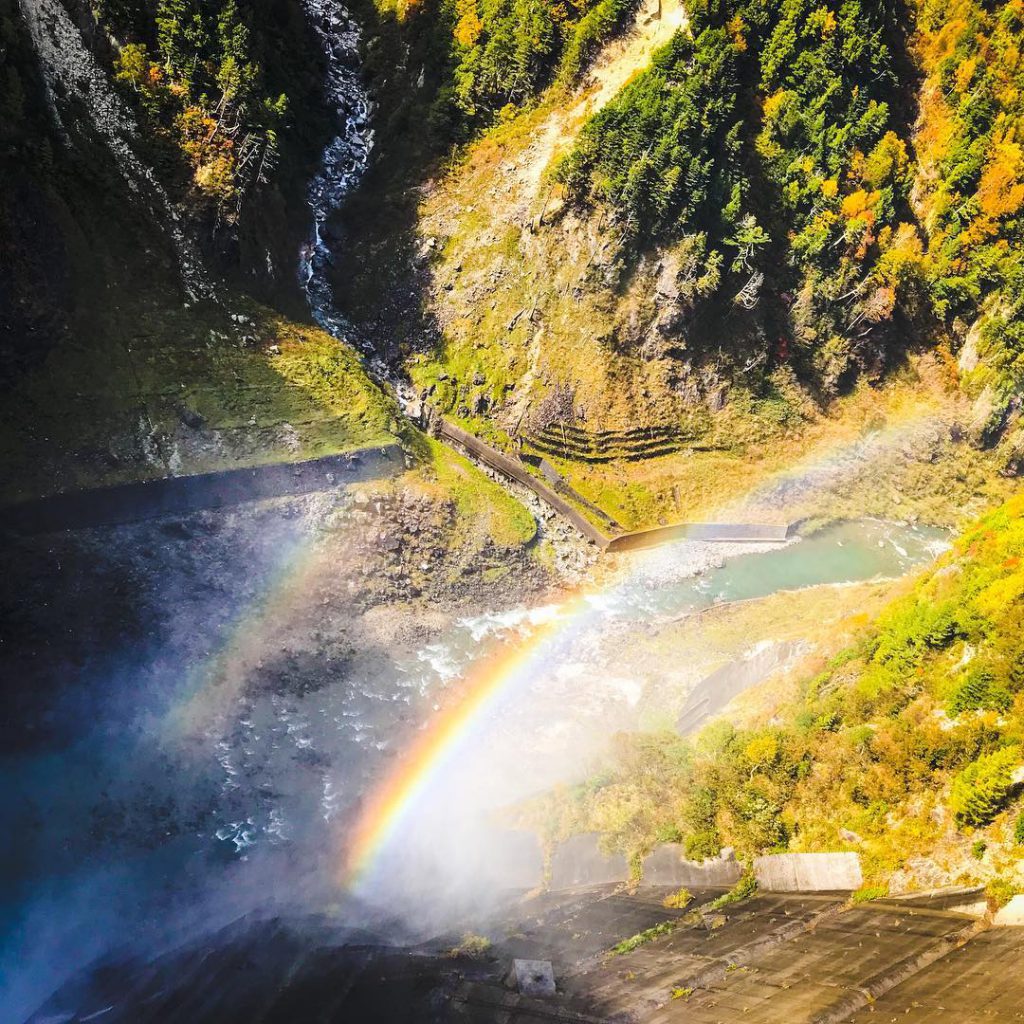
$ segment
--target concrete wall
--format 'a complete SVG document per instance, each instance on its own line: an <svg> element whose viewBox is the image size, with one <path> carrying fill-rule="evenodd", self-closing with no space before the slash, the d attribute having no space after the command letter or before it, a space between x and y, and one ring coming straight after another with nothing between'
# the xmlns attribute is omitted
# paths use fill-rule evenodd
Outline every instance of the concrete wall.
<svg viewBox="0 0 1024 1024"><path fill-rule="evenodd" d="M686 703L677 720L676 727L681 736L693 733L710 718L719 712L735 697L747 689L759 683L784 666L798 648L798 644L784 641L770 644L716 670L696 685L687 698Z"/></svg>
<svg viewBox="0 0 1024 1024"><path fill-rule="evenodd" d="M764 891L787 892L840 892L858 890L863 883L859 854L853 852L777 854L755 858L753 867L758 886ZM642 883L648 885L667 885L694 889L711 888L732 888L744 874L743 866L735 860L731 850L724 851L720 857L701 862L690 861L685 858L682 845L668 843L656 847L642 863ZM552 890L625 882L629 880L628 862L622 855L606 855L599 850L599 835L592 833L572 837L554 849L550 885ZM536 859L528 857L523 860L526 875L531 877Z"/></svg>
<svg viewBox="0 0 1024 1024"><path fill-rule="evenodd" d="M993 924L998 927L1024 927L1024 895L1014 895L1007 904L998 910L993 919Z"/></svg>
<svg viewBox="0 0 1024 1024"><path fill-rule="evenodd" d="M619 551L639 549L679 540L698 540L708 542L764 542L779 543L788 539L790 532L788 524L696 523L682 523L618 536L609 543L609 550Z"/></svg>
<svg viewBox="0 0 1024 1024"><path fill-rule="evenodd" d="M277 497L327 490L359 481L397 474L406 468L401 446L394 443L293 463L279 463L129 483L90 490L64 493L0 509L0 528L30 534L117 524Z"/></svg>
<svg viewBox="0 0 1024 1024"><path fill-rule="evenodd" d="M560 889L628 881L629 873L627 861L621 854L607 856L598 849L599 835L591 833L572 837L557 847L552 855L552 870L550 888L555 890Z"/></svg>
<svg viewBox="0 0 1024 1024"><path fill-rule="evenodd" d="M708 542L783 542L791 535L791 528L786 524L693 523L680 524L613 536L606 534L549 486L525 470L518 461L497 450L431 410L439 436L462 447L480 461L528 488L566 519L585 537L599 546L614 551L634 550L680 540L698 540ZM546 477L588 507L612 529L617 525L613 519L574 492L571 487L544 459L537 462Z"/></svg>
<svg viewBox="0 0 1024 1024"><path fill-rule="evenodd" d="M642 880L645 884L678 886L692 889L713 888L732 888L740 879L743 873L742 867L735 859L731 852L723 856L701 862L686 860L682 844L661 844L644 860Z"/></svg>
<svg viewBox="0 0 1024 1024"><path fill-rule="evenodd" d="M557 494L554 490L531 475L516 461L493 448L445 419L441 418L438 425L438 432L442 438L460 445L482 462L501 473L527 487L573 525L583 536L601 547L607 547L608 539L601 531Z"/></svg>
<svg viewBox="0 0 1024 1024"><path fill-rule="evenodd" d="M843 891L859 889L863 883L859 854L851 852L837 853L797 853L762 856L754 859L754 872L759 888L768 891Z"/></svg>

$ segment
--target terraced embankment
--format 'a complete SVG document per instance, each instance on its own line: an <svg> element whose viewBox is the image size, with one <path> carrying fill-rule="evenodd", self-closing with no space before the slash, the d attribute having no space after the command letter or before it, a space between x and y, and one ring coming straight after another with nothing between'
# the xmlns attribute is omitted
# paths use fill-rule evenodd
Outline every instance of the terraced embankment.
<svg viewBox="0 0 1024 1024"><path fill-rule="evenodd" d="M619 431L591 431L569 424L557 423L523 434L523 441L530 447L543 454L566 460L588 464L599 464L617 461L638 461L675 453L686 447L707 450L711 446L699 444L702 434L671 425L637 427Z"/></svg>
<svg viewBox="0 0 1024 1024"><path fill-rule="evenodd" d="M793 533L789 524L725 523L681 523L628 533L607 534L562 496L530 473L519 463L446 419L438 417L437 430L440 437L463 448L473 456L506 477L526 487L566 519L587 539L605 550L616 551L633 550L681 540L732 543L782 543ZM588 501L563 483L563 489L568 491L577 504L593 508ZM592 509L607 522L614 524L613 520L598 509Z"/></svg>

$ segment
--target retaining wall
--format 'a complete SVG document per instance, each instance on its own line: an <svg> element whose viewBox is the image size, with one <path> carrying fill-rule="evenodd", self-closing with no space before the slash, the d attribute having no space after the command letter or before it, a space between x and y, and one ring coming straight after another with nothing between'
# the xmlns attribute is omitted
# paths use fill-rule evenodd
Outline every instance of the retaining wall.
<svg viewBox="0 0 1024 1024"><path fill-rule="evenodd" d="M781 543L791 536L792 530L788 524L698 523L679 524L617 535L606 534L549 486L528 472L519 461L508 456L433 411L427 417L435 424L439 436L462 447L480 461L529 489L572 524L583 536L603 549L620 552L655 546L672 541L697 540L708 542L765 543ZM539 459L538 463L548 480L554 474L562 483L563 488L573 493L570 485L549 464L547 470ZM595 508L595 514L610 524L615 522L605 512ZM580 496L577 500L590 508L590 503Z"/></svg>
<svg viewBox="0 0 1024 1024"><path fill-rule="evenodd" d="M0 508L0 528L28 534L120 524L170 514L181 514L257 500L309 493L401 471L406 467L401 445L395 443L293 463L280 463L130 483L61 494Z"/></svg>
<svg viewBox="0 0 1024 1024"><path fill-rule="evenodd" d="M527 487L565 518L586 538L603 548L607 547L610 539L552 489L534 477L515 460L505 455L443 418L438 419L438 431L441 437L460 445L485 464Z"/></svg>
<svg viewBox="0 0 1024 1024"><path fill-rule="evenodd" d="M693 889L720 888L732 888L742 877L743 869L731 853L701 862L688 861L684 855L684 847L680 844L666 843L655 848L643 862L642 877L644 884L659 885L668 885Z"/></svg>
<svg viewBox="0 0 1024 1024"><path fill-rule="evenodd" d="M620 854L606 855L598 847L599 835L591 833L573 836L555 848L552 856L550 889L561 889L624 882L629 879L629 868L625 857Z"/></svg>
<svg viewBox="0 0 1024 1024"><path fill-rule="evenodd" d="M1014 895L1007 904L999 909L993 919L993 924L998 927L1024 927L1024 895Z"/></svg>
<svg viewBox="0 0 1024 1024"><path fill-rule="evenodd" d="M791 891L811 892L816 891L852 891L860 888L863 883L859 854L852 852L834 853L794 853L770 855L754 858L754 872L759 888L768 891L786 892Z"/></svg>
<svg viewBox="0 0 1024 1024"><path fill-rule="evenodd" d="M781 641L773 644L721 667L699 682L687 697L687 701L676 722L677 731L682 735L691 735L711 717L723 709L734 697L761 682L784 666L800 646L796 643Z"/></svg>
<svg viewBox="0 0 1024 1024"><path fill-rule="evenodd" d="M634 550L682 540L696 540L710 542L759 542L778 543L787 540L791 535L790 526L784 524L684 523L624 534L610 540L607 546L609 550L616 551Z"/></svg>
<svg viewBox="0 0 1024 1024"><path fill-rule="evenodd" d="M840 892L858 890L863 884L859 853L851 852L831 853L796 853L771 855L755 858L753 868L758 887L765 892ZM696 889L733 888L744 874L744 867L736 861L731 850L727 850L719 857L701 862L687 861L681 844L668 843L657 846L645 859L642 866L642 885L661 885ZM549 888L554 890L628 882L630 873L626 858L619 854L607 855L600 850L598 833L574 835L553 850ZM532 863L524 874L531 875L533 868Z"/></svg>

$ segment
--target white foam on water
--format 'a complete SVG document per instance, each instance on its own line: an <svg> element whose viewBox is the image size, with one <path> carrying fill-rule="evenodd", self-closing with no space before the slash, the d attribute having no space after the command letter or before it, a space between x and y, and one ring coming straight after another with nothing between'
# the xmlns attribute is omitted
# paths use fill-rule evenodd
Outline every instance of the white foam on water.
<svg viewBox="0 0 1024 1024"><path fill-rule="evenodd" d="M335 306L333 290L327 275L333 259L330 245L323 235L327 221L339 209L365 173L374 141L370 120L372 105L359 73L360 31L346 8L335 0L303 0L303 6L327 62L325 93L334 110L338 131L324 149L319 170L307 189L307 201L313 216L312 232L299 253L299 279L314 319L323 329L340 338L350 333L348 322Z"/></svg>

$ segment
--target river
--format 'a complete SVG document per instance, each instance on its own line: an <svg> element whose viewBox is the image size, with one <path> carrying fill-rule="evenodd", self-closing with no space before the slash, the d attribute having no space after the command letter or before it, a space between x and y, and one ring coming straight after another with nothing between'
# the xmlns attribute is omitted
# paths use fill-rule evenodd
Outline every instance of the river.
<svg viewBox="0 0 1024 1024"><path fill-rule="evenodd" d="M320 168L307 189L307 199L312 219L311 231L299 254L299 280L314 319L321 327L338 337L351 336L350 325L335 305L328 273L333 260L331 239L328 234L328 222L359 182L367 169L373 144L373 132L370 122L372 106L359 72L359 29L344 6L334 0L303 0L303 5L316 34L326 61L325 96L335 115L337 131L323 151Z"/></svg>
<svg viewBox="0 0 1024 1024"><path fill-rule="evenodd" d="M472 894L471 876L493 853L474 848L481 814L539 787L579 776L613 730L635 727L644 683L601 659L602 640L615 633L642 645L649 623L686 614L717 601L763 596L782 588L904 574L929 561L945 542L941 531L870 521L843 524L782 547L731 546L727 560L694 578L694 568L720 562L720 549L686 542L630 556L604 587L538 606L479 612L415 630L412 642L395 643L352 631L368 616L344 618L345 594L326 599L314 580L288 590L289 575L324 534L325 508L315 495L239 509L26 541L20 555L39 589L54 595L34 619L34 635L49 627L55 639L28 653L69 684L46 716L53 738L8 745L2 764L4 852L2 906L6 944L0 954L6 1004L28 1010L65 974L131 936L136 952L270 905L337 905L339 841L371 781L387 773L444 703L452 685L494 652L528 646L544 635L542 660L473 725L448 769L438 773L386 848L362 901L384 905L427 882L438 914L455 893ZM97 649L80 650L78 636L97 627L113 580L129 580L139 631L106 633ZM322 550L325 579L337 573L338 557L329 545ZM427 924L427 901L420 899L417 915Z"/></svg>

